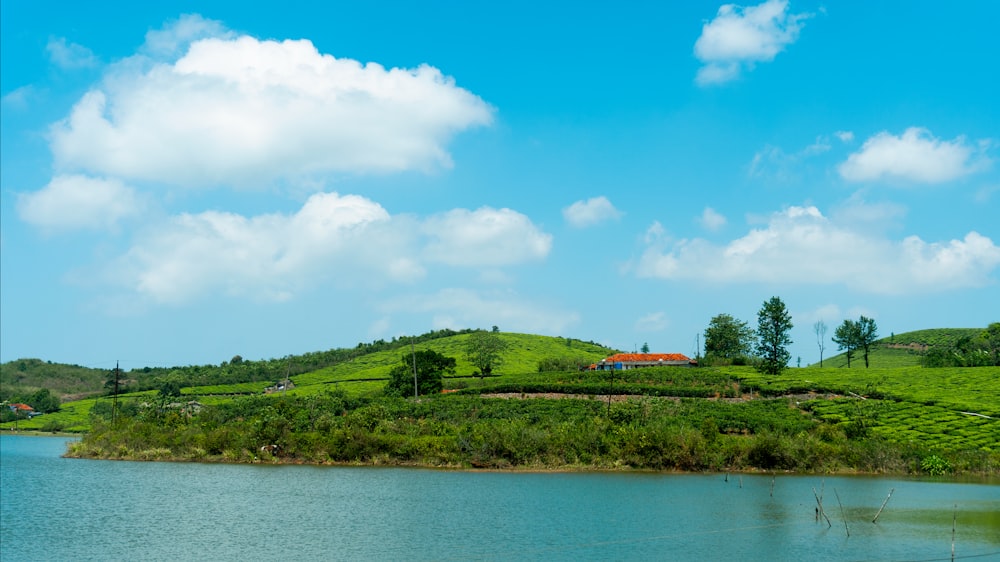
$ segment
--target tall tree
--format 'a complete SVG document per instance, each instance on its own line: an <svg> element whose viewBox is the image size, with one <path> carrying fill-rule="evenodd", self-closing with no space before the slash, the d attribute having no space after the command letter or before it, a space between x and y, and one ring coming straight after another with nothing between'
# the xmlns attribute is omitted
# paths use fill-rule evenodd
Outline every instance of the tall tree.
<svg viewBox="0 0 1000 562"><path fill-rule="evenodd" d="M817 344L819 348L820 356L820 367L823 367L823 354L825 350L826 333L828 328L826 324L823 320L819 320L813 326L817 339Z"/></svg>
<svg viewBox="0 0 1000 562"><path fill-rule="evenodd" d="M498 332L477 331L469 335L464 346L467 358L478 370L481 379L485 376L491 374L493 369L502 364L503 360L503 353L508 349L508 344Z"/></svg>
<svg viewBox="0 0 1000 562"><path fill-rule="evenodd" d="M986 345L991 357L991 361L994 366L1000 366L1000 322L995 322L990 324L981 336L986 343Z"/></svg>
<svg viewBox="0 0 1000 562"><path fill-rule="evenodd" d="M649 354L650 350L648 343L649 342L644 342L644 343L641 348L641 352L645 354Z"/></svg>
<svg viewBox="0 0 1000 562"><path fill-rule="evenodd" d="M860 337L858 323L849 319L845 319L841 325L836 328L832 341L837 344L839 350L844 350L847 358L848 368L850 368L854 352L858 347Z"/></svg>
<svg viewBox="0 0 1000 562"><path fill-rule="evenodd" d="M863 350L866 370L869 366L869 353L878 338L877 326L874 320L861 315L857 323L858 348Z"/></svg>
<svg viewBox="0 0 1000 562"><path fill-rule="evenodd" d="M793 342L788 333L794 325L784 303L779 297L775 296L765 302L758 313L757 344L756 350L760 359L758 370L765 374L778 375L787 365L791 355L785 347Z"/></svg>
<svg viewBox="0 0 1000 562"><path fill-rule="evenodd" d="M728 314L723 313L713 317L705 331L705 356L711 358L734 359L738 357L744 357L750 353L754 333L747 323L739 320Z"/></svg>
<svg viewBox="0 0 1000 562"><path fill-rule="evenodd" d="M414 367L416 371L417 386L421 395L434 394L439 393L443 387L443 375L454 373L456 362L454 358L445 356L432 350L423 350L412 353L406 353L401 356L401 363L392 368L390 372L390 380L385 389L386 394L398 396L409 396L413 394L414 384Z"/></svg>

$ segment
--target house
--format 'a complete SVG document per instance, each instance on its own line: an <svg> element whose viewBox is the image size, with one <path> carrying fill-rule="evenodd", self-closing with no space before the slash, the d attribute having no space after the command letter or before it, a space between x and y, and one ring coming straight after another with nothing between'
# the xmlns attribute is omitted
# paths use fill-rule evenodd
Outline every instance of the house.
<svg viewBox="0 0 1000 562"><path fill-rule="evenodd" d="M10 410L15 413L30 418L41 414L40 412L36 412L32 407L26 404L22 403L10 403L9 406Z"/></svg>
<svg viewBox="0 0 1000 562"><path fill-rule="evenodd" d="M590 366L591 370L624 370L644 367L663 366L675 366L686 367L697 366L697 362L680 353L620 353L608 357Z"/></svg>

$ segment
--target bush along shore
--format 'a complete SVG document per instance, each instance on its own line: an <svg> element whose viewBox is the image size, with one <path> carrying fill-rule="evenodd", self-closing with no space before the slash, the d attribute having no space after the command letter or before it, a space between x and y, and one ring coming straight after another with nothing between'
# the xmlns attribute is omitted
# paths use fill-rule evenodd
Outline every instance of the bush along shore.
<svg viewBox="0 0 1000 562"><path fill-rule="evenodd" d="M91 431L70 447L67 456L81 458L249 463L253 462L411 466L527 470L624 470L846 472L908 474L1000 474L1000 453L995 446L950 447L888 438L873 429L876 414L867 403L866 410L843 408L825 418L813 410L830 401L781 398L734 400L621 395L609 403L604 396L514 399L463 392L415 399L350 396L337 389L307 396L249 396L192 411L165 407L126 405L113 421L107 412L93 413ZM985 429L988 438L996 431L995 423Z"/></svg>

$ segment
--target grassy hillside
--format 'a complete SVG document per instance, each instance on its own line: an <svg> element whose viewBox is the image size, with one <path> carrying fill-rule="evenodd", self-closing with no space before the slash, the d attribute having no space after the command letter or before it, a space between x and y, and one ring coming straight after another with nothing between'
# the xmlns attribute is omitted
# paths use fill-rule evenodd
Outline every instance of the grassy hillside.
<svg viewBox="0 0 1000 562"><path fill-rule="evenodd" d="M386 384L389 371L400 362L402 357L410 353L409 346L393 349L364 353L334 365L291 376L294 387L280 394L296 396L317 395L328 389L341 389L353 396L371 396L380 393ZM568 338L512 333L500 333L509 346L504 355L504 363L494 370L494 377L537 372L539 361L548 358L558 358L589 363L601 359L618 351L589 342ZM182 387L180 402L196 401L202 404L213 404L243 396L259 395L281 377L276 375L266 381L187 386ZM23 429L85 431L89 424L88 413L95 400L85 400L62 405L65 411L20 421L18 426ZM453 381L444 385L448 388L467 385L463 382L474 373L475 369L465 358L464 346L470 334L460 334L432 339L415 344L415 350L431 350L456 359L457 366ZM122 394L119 398L123 401L135 400L149 403L152 395L149 390ZM99 375L90 388L99 393L104 391L105 371L91 369ZM74 371L54 364L52 372L66 374ZM65 380L57 376L50 380L50 384L65 385ZM128 376L143 376L142 370L131 371ZM0 424L3 429L12 427L13 423ZM210 367L199 367L203 372ZM293 363L297 358L293 357L288 360Z"/></svg>
<svg viewBox="0 0 1000 562"><path fill-rule="evenodd" d="M11 396L30 394L44 387L62 399L100 392L108 376L108 370L94 369L80 366L46 362L39 359L19 359L0 365L0 389L2 389L2 399L7 399Z"/></svg>
<svg viewBox="0 0 1000 562"><path fill-rule="evenodd" d="M921 357L929 349L935 347L952 347L962 337L975 338L983 332L983 328L942 328L912 331L900 334L894 334L881 338L869 356L870 367L888 368L920 366ZM847 368L847 354L841 353L824 358L823 367ZM860 352L856 352L850 368L865 368L863 356ZM827 353L836 352L836 345L828 341ZM820 367L818 361L810 367Z"/></svg>
<svg viewBox="0 0 1000 562"><path fill-rule="evenodd" d="M590 363L606 357L617 351L596 344L573 339L517 333L500 333L501 338L509 345L503 356L503 363L494 370L494 375L535 373L540 360L548 358L559 358ZM376 379L386 379L390 370L401 362L402 357L410 355L410 348L373 353L344 363L291 377L297 392L310 392L318 389L305 389L311 386ZM430 350L456 359L456 376L472 376L477 370L466 360L464 347L471 334L462 334L421 343L414 346L415 351Z"/></svg>

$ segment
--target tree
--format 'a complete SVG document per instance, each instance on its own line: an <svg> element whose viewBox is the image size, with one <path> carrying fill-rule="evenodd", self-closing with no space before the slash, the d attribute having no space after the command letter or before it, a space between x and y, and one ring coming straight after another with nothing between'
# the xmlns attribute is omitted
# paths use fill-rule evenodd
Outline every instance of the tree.
<svg viewBox="0 0 1000 562"><path fill-rule="evenodd" d="M650 350L648 343L644 342L644 343L641 348L641 352L645 354L649 354Z"/></svg>
<svg viewBox="0 0 1000 562"><path fill-rule="evenodd" d="M417 352L402 354L401 363L392 368L390 372L390 380L385 389L386 394L398 396L409 396L413 394L414 386L414 362L415 366L418 394L423 395L440 393L443 387L442 380L444 374L452 374L455 370L456 362L454 358L445 356L432 350L422 350Z"/></svg>
<svg viewBox="0 0 1000 562"><path fill-rule="evenodd" d="M466 357L478 370L481 379L485 376L491 374L493 369L502 364L503 360L502 354L508 349L508 343L496 332L477 331L469 335L465 345Z"/></svg>
<svg viewBox="0 0 1000 562"><path fill-rule="evenodd" d="M181 397L181 386L175 381L166 381L159 387L159 397L165 400Z"/></svg>
<svg viewBox="0 0 1000 562"><path fill-rule="evenodd" d="M877 326L874 320L861 315L857 323L857 347L863 350L866 370L869 366L869 353L878 338Z"/></svg>
<svg viewBox="0 0 1000 562"><path fill-rule="evenodd" d="M985 340L987 348L990 353L992 364L995 366L1000 366L1000 322L995 322L990 324L981 336L982 339Z"/></svg>
<svg viewBox="0 0 1000 562"><path fill-rule="evenodd" d="M42 388L34 393L24 401L33 408L36 412L47 413L57 412L60 408L60 401L58 397L54 395L46 388Z"/></svg>
<svg viewBox="0 0 1000 562"><path fill-rule="evenodd" d="M820 355L820 367L823 367L823 354L825 350L825 341L827 330L828 329L826 324L823 320L819 320L813 326L817 339Z"/></svg>
<svg viewBox="0 0 1000 562"><path fill-rule="evenodd" d="M785 347L793 342L788 334L793 326L791 318L782 300L775 296L764 303L758 314L757 343L756 350L760 360L757 369L765 374L778 375L787 365L791 355Z"/></svg>
<svg viewBox="0 0 1000 562"><path fill-rule="evenodd" d="M706 357L714 358L733 359L746 356L750 353L754 333L747 323L739 320L728 314L719 314L711 319L709 325L705 331L705 353Z"/></svg>
<svg viewBox="0 0 1000 562"><path fill-rule="evenodd" d="M859 346L860 334L858 323L849 319L845 319L841 325L836 328L832 341L838 345L838 350L844 350L847 358L847 366L850 368L854 352Z"/></svg>

